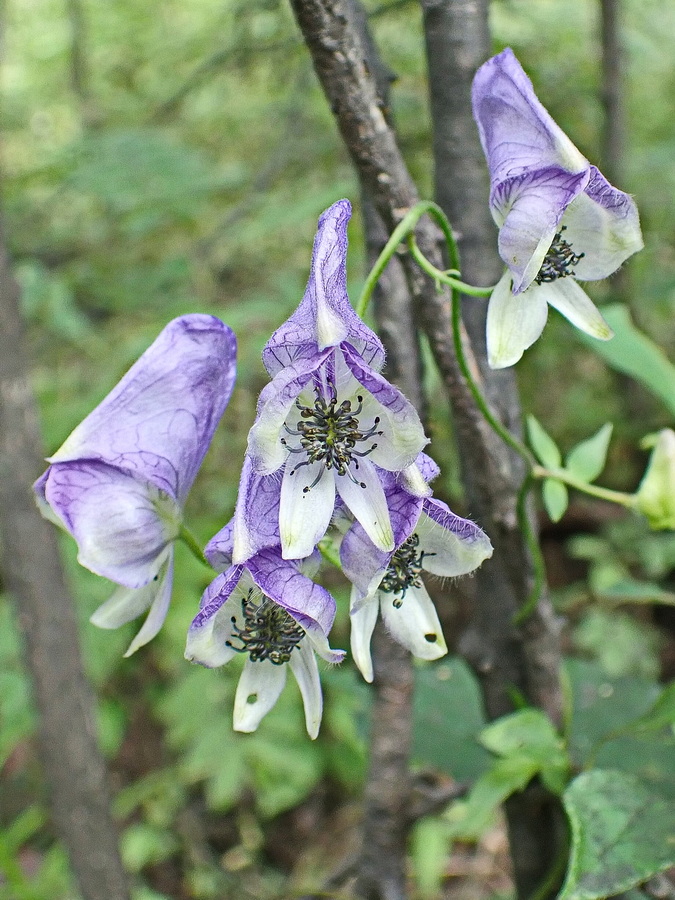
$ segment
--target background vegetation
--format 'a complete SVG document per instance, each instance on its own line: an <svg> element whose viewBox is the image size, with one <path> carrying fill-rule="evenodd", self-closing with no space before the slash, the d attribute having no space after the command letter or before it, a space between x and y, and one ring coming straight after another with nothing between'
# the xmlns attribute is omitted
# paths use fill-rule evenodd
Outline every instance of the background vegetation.
<svg viewBox="0 0 675 900"><path fill-rule="evenodd" d="M240 465L258 391L267 380L258 355L268 335L296 306L304 290L317 215L341 195L358 200L356 181L284 0L210 0L96 3L91 0L8 0L6 18L3 106L5 207L10 245L22 286L47 450L53 450L113 385L169 318L192 310L217 314L237 331L241 343L236 391L188 504L188 522L204 542L231 516ZM254 736L235 735L230 728L236 665L214 672L189 666L183 659L185 631L209 577L181 549L172 610L160 637L130 660L121 659L134 628L102 633L86 623L110 586L76 566L74 544L62 544L80 611L85 661L98 693L100 734L115 780L125 862L136 875L136 899L294 896L325 881L340 858L349 859L365 762L369 693L349 665L323 673L327 710L318 742L306 739L299 697L290 687ZM643 713L675 670L675 540L672 533L650 534L641 522L600 504L579 501L543 535L556 602L567 614L568 682L576 703L569 741L580 766L602 736ZM675 344L675 229L671 212L675 186L675 136L672 129L674 7L650 0L625 0L623 33L628 63L625 101L629 130L620 186L636 195L647 248L627 267L628 297L635 321L671 355ZM604 484L634 490L647 460L634 446L645 433L672 424L672 409L633 380L618 373L554 316L546 333L518 370L525 404L565 449L613 419L616 433ZM0 595L0 873L0 899L65 900L75 896L64 855L52 834L33 740L34 714L8 599ZM492 5L496 48L512 45L550 111L591 161L600 163L599 7L589 0L499 0ZM471 780L483 770L489 755L475 740L484 722L475 680L458 657L418 669L416 764L437 779ZM366 2L383 57L398 76L392 99L403 149L424 195L431 194L432 177L423 40L416 2ZM446 896L487 896L510 891L499 830L487 819L478 853L459 846L449 862L447 823L432 818L419 824L411 862L419 894L433 896L444 873ZM675 796L675 742L671 735L614 738L598 749L604 764L638 774ZM462 511L447 411L433 410L434 452L444 467L442 495ZM350 273L353 296L364 274L358 212L351 228ZM442 613L450 644L465 618L460 585ZM335 575L328 585L341 603L334 646L348 646L347 595ZM611 282L594 291L598 300L613 300L619 287Z"/></svg>

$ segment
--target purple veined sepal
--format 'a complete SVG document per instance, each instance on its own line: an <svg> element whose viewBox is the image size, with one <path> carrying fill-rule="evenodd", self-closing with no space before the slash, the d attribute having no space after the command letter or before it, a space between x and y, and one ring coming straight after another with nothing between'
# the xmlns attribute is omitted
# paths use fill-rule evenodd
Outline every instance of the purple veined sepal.
<svg viewBox="0 0 675 900"><path fill-rule="evenodd" d="M351 205L348 200L339 200L320 216L313 249L310 274L306 290L300 305L287 321L276 330L263 350L263 362L272 377L288 366L314 359L323 350L349 342L363 358L367 365L379 371L384 363L384 349L378 337L356 314L349 301L346 284L347 226L351 216Z"/></svg>
<svg viewBox="0 0 675 900"><path fill-rule="evenodd" d="M301 558L310 554L328 528L338 495L379 547L393 550L393 537L379 471L402 471L410 469L427 440L417 413L401 392L368 366L351 345L345 343L340 347L326 349L316 359L283 369L261 393L256 421L249 435L248 453L253 473L259 476L270 475L282 469L279 518L281 544L285 558Z"/></svg>
<svg viewBox="0 0 675 900"><path fill-rule="evenodd" d="M492 546L487 536L477 525L456 515L442 502L429 497L414 497L400 483L390 482L387 487L387 496L396 543L396 551L384 552L374 546L359 524L355 521L341 542L340 555L343 571L352 583L351 600L351 648L356 664L367 681L372 681L373 675L370 642L379 610L391 636L420 659L436 659L445 654L447 649L436 611L421 577L422 570L442 577L455 577L472 571L492 554Z"/></svg>
<svg viewBox="0 0 675 900"><path fill-rule="evenodd" d="M313 582L303 573L304 561L283 560L278 548L262 550L244 564L235 565L216 577L203 595L199 611L189 630L185 654L187 659L209 667L224 665L238 654L247 656L236 692L233 721L235 731L253 732L276 702L285 684L287 665L292 669L303 699L307 732L313 740L318 735L322 714L322 695L315 652L329 663L340 663L345 652L330 648L328 637L335 615L335 601L326 590Z"/></svg>
<svg viewBox="0 0 675 900"><path fill-rule="evenodd" d="M171 321L105 399L86 417L49 461L50 466L34 486L41 512L69 532L78 543L78 561L86 568L117 583L121 587L91 618L100 627L114 628L149 610L147 620L127 651L127 655L154 637L164 620L170 599L173 568L173 543L180 534L183 504L232 392L236 373L236 340L232 330L215 317L193 313Z"/></svg>
<svg viewBox="0 0 675 900"><path fill-rule="evenodd" d="M637 209L631 197L609 184L596 167L590 164L557 125L535 95L534 88L509 48L483 64L476 74L473 86L473 109L491 176L490 209L499 229L499 252L508 269L490 298L487 328L488 360L493 369L513 365L542 332L550 304L575 326L597 339L608 340L613 333L597 309L574 279L593 280L607 277L643 246Z"/></svg>

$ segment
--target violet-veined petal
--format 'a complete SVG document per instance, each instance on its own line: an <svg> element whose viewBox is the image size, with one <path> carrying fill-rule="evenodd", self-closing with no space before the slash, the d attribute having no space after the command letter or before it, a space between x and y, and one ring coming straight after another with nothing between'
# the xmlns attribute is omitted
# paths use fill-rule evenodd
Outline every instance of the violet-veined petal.
<svg viewBox="0 0 675 900"><path fill-rule="evenodd" d="M589 169L576 173L570 173L559 167L549 167L513 177L496 185L491 192L491 204L497 223L500 227L498 240L499 254L513 275L513 292L518 293L529 287L535 279L557 231L565 209L583 190L589 179Z"/></svg>
<svg viewBox="0 0 675 900"><path fill-rule="evenodd" d="M99 460L129 472L165 491L182 503L188 492L231 395L236 373L236 339L231 330L214 316L192 314L173 320L95 410L86 417L49 461L54 463L86 459Z"/></svg>
<svg viewBox="0 0 675 900"><path fill-rule="evenodd" d="M511 273L507 270L498 283L491 295L488 306L486 332L489 366L494 369L502 368L513 365L522 357L523 352L537 340L543 330L547 317L547 305L544 295L539 292L536 285L524 293L514 295L511 290Z"/></svg>
<svg viewBox="0 0 675 900"><path fill-rule="evenodd" d="M364 598L372 597L387 569L392 553L378 549L368 537L358 522L353 524L344 537L340 546L340 559L343 571L345 575L353 585L352 598L352 608L357 608Z"/></svg>
<svg viewBox="0 0 675 900"><path fill-rule="evenodd" d="M383 433L375 435L372 443L375 447L370 454L372 461L382 468L392 471L399 471L414 462L422 449L428 442L416 410L398 389L377 373L365 365L359 357L348 347L343 347L345 363L359 386L357 391L362 400L363 410L359 417L359 423L370 425L379 417L377 429Z"/></svg>
<svg viewBox="0 0 675 900"><path fill-rule="evenodd" d="M334 620L336 608L335 600L324 588L316 584L299 570L302 563L296 562L291 563L280 558L278 549L267 549L254 556L247 564L253 581L263 594L285 609L305 631L314 648L323 658L332 663L340 663L344 657L343 651L331 649L328 642L328 636Z"/></svg>
<svg viewBox="0 0 675 900"><path fill-rule="evenodd" d="M351 628L350 645L354 661L366 682L372 683L374 675L370 645L378 614L379 606L378 595L359 605L355 604L355 590L352 589L352 602L354 606L350 615Z"/></svg>
<svg viewBox="0 0 675 900"><path fill-rule="evenodd" d="M528 170L558 164L571 172L579 172L588 167L588 162L555 122L536 96L531 82L510 49L508 48L483 64L476 73L472 89L473 109L483 147L493 180L501 180Z"/></svg>
<svg viewBox="0 0 675 900"><path fill-rule="evenodd" d="M380 550L390 551L394 549L394 537L389 515L387 500L375 466L366 458L359 460L358 469L353 463L348 472L354 475L335 476L335 485L340 496L373 542Z"/></svg>
<svg viewBox="0 0 675 900"><path fill-rule="evenodd" d="M591 177L585 192L579 195L566 209L561 223L566 229L564 236L573 249L585 255L574 264L574 275L581 280L595 280L607 277L617 270L626 259L643 247L637 207L629 195L613 187L595 167L591 166Z"/></svg>
<svg viewBox="0 0 675 900"><path fill-rule="evenodd" d="M424 501L423 512L414 530L419 539L419 548L424 554L422 565L426 571L441 576L453 577L463 575L474 570L486 559L492 555L493 547L488 537L479 527L469 520L457 516L441 501L430 499Z"/></svg>
<svg viewBox="0 0 675 900"><path fill-rule="evenodd" d="M383 620L392 638L405 647L415 656L422 659L431 660L437 659L447 653L447 647L435 607L423 585L419 587L410 587L403 598L400 607L395 607L394 602L402 599L393 594L378 592Z"/></svg>
<svg viewBox="0 0 675 900"><path fill-rule="evenodd" d="M232 617L241 617L241 600L248 588L252 586L252 581L242 566L234 566L217 576L203 594L200 604L200 609L189 628L185 653L186 659L199 663L207 667L216 667L225 664L235 655L235 651L225 643L232 638Z"/></svg>
<svg viewBox="0 0 675 900"><path fill-rule="evenodd" d="M271 337L263 352L263 361L269 373L274 375L285 367L313 357L324 348L335 346L348 339L371 367L380 369L384 361L384 350L379 339L356 315L348 299L346 285L347 225L351 215L351 206L348 200L341 200L331 206L320 217L314 244L310 276L302 302L296 311Z"/></svg>
<svg viewBox="0 0 675 900"><path fill-rule="evenodd" d="M235 563L243 562L265 547L278 546L280 542L279 529L279 513L281 482L281 474L259 475L254 472L251 458L247 454L243 464L236 507L233 521L232 537L233 541L232 554Z"/></svg>
<svg viewBox="0 0 675 900"><path fill-rule="evenodd" d="M204 555L213 568L218 572L223 572L232 565L234 522L230 521L209 541L204 550Z"/></svg>
<svg viewBox="0 0 675 900"><path fill-rule="evenodd" d="M177 504L168 494L122 470L98 461L82 461L54 464L49 468L43 494L51 508L78 543L78 560L85 568L130 588L140 587L153 579L159 569L163 549L178 536L181 517Z"/></svg>
<svg viewBox="0 0 675 900"><path fill-rule="evenodd" d="M309 736L313 741L318 736L323 710L322 694L319 673L316 659L311 644L306 640L301 642L291 656L289 665L294 675L301 693L304 707L306 727Z"/></svg>
<svg viewBox="0 0 675 900"><path fill-rule="evenodd" d="M236 732L250 733L256 730L261 720L275 705L286 683L286 665L273 665L268 659L254 662L247 658L236 689L233 714L233 727Z"/></svg>
<svg viewBox="0 0 675 900"><path fill-rule="evenodd" d="M248 451L256 474L266 475L275 472L282 466L288 455L288 450L281 441L287 437L284 430L284 424L300 393L310 384L317 370L325 359L325 354L307 362L281 370L260 394L256 420L249 433L248 440Z"/></svg>
<svg viewBox="0 0 675 900"><path fill-rule="evenodd" d="M327 469L322 461L307 464L295 469L295 458L291 456L286 465L283 476L279 512L279 530L284 559L300 559L310 555L318 542L325 534L331 519L335 502L335 480L332 471Z"/></svg>
<svg viewBox="0 0 675 900"><path fill-rule="evenodd" d="M609 340L613 335L613 331L606 322L597 308L577 282L568 277L559 279L551 283L533 287L532 289L551 306L556 309L576 327L593 337L600 340Z"/></svg>

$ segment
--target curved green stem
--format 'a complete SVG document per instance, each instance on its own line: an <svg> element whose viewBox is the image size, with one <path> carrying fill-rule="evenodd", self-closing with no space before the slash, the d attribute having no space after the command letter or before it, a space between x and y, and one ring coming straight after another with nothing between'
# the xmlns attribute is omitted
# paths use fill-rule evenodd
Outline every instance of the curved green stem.
<svg viewBox="0 0 675 900"><path fill-rule="evenodd" d="M536 464L532 470L532 476L537 479L551 478L562 482L571 487L588 495L636 510L638 506L636 495L605 488L587 483L577 478L567 470L560 468L550 469Z"/></svg>
<svg viewBox="0 0 675 900"><path fill-rule="evenodd" d="M363 318L375 287L384 270L400 245L412 231L419 220L423 215L428 214L434 218L443 232L449 247L456 247L449 222L440 207L432 201L421 201L412 207L394 230L370 272L367 278L355 308L358 315ZM454 277L454 273L459 273L459 260L455 252L456 259L452 261L452 268L446 273L441 273L443 279L450 278L461 286L462 292L474 294L478 296L488 296L492 289L480 288L475 288L460 281Z"/></svg>
<svg viewBox="0 0 675 900"><path fill-rule="evenodd" d="M178 537L190 550L195 557L203 564L208 567L212 568L205 556L199 543L195 537L185 525L181 525Z"/></svg>

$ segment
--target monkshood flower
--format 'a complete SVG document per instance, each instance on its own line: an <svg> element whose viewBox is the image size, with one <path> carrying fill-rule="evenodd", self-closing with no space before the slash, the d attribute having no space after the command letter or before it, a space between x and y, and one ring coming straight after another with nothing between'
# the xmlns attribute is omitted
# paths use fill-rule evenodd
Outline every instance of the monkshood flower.
<svg viewBox="0 0 675 900"><path fill-rule="evenodd" d="M374 546L358 522L353 524L342 541L340 555L343 570L352 583L351 604L351 649L356 663L366 681L371 682L374 674L370 650L371 639L379 610L391 636L414 655L427 660L437 659L448 651L435 608L422 580L422 570L438 576L453 577L471 572L492 554L492 546L484 532L475 524L452 513L445 503L429 497L421 498L409 493L400 477L390 475L384 481L396 543L396 551L386 553ZM421 453L419 465L427 481L437 470L434 463Z"/></svg>
<svg viewBox="0 0 675 900"><path fill-rule="evenodd" d="M322 694L315 652L330 663L340 663L344 657L344 651L330 649L328 635L335 616L335 602L331 595L302 572L300 562L282 560L279 547L264 550L247 561L245 565L234 565L216 577L202 597L199 612L189 628L185 657L208 667L222 666L239 654L247 656L235 695L233 720L234 730L251 733L275 704L285 685L288 666L293 672L303 699L307 732L313 740L318 735L322 714ZM225 559L231 551L228 535L223 535L222 547L216 538L210 544L211 556L221 553ZM319 564L312 558L301 565L304 571Z"/></svg>
<svg viewBox="0 0 675 900"><path fill-rule="evenodd" d="M631 197L610 185L597 168L589 163L546 111L512 51L508 48L485 63L476 74L473 85L473 109L491 176L490 209L499 230L499 252L508 269L490 297L487 322L488 360L493 369L513 365L542 332L546 321L548 304L554 307L576 327L601 340L610 339L612 331L573 276L582 280L597 280L611 275L627 258L643 247L637 209Z"/></svg>
<svg viewBox="0 0 675 900"><path fill-rule="evenodd" d="M236 516L234 562L244 562L258 545L245 498L256 488L253 480L278 474L281 479L279 522L282 552L285 560L308 557L327 530L338 496L381 550L394 550L394 538L378 470L397 472L410 467L427 441L417 413L408 400L377 371L384 359L381 343L351 309L345 288L346 230L350 212L349 202L342 200L322 215L315 241L310 281L299 309L273 334L262 355L274 378L260 395L256 420L249 434L248 453L250 468L243 476Z"/></svg>
<svg viewBox="0 0 675 900"><path fill-rule="evenodd" d="M102 628L115 628L150 610L145 622L125 655L129 655L157 634L167 613L171 593L173 566L173 543L180 534L184 502L232 392L236 373L236 340L232 331L215 317L194 313L172 320L108 396L84 420L49 460L50 466L34 487L43 514L67 530L78 543L78 561L86 568L117 583L121 587L93 615L91 621Z"/></svg>

